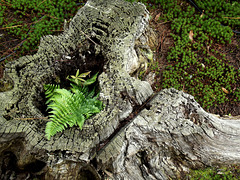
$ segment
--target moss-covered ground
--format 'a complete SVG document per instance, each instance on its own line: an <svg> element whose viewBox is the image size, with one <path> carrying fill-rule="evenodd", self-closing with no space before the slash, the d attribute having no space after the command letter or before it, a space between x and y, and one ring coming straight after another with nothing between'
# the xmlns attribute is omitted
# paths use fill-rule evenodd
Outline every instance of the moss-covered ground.
<svg viewBox="0 0 240 180"><path fill-rule="evenodd" d="M164 88L173 87L193 95L206 111L222 115L240 115L240 26L240 5L239 1L229 0L195 0L196 8L190 1L178 0L139 0L147 5L151 15L150 25L158 34L157 45L152 48L156 56L156 60L150 63L147 70L140 72L140 78L144 79L151 71L156 74L153 86L154 91L159 91ZM67 0L2 0L0 3L0 78L3 76L4 66L8 61L12 61L21 56L35 53L37 49L41 37L48 34L60 34L63 30L64 20L69 21L76 13L79 8L85 4L86 0L73 1ZM199 171L190 177L194 179L209 179L221 177L228 179L239 178L239 173L234 166L232 170L220 171L217 169L208 169L205 171ZM226 177L222 175L227 173Z"/></svg>
<svg viewBox="0 0 240 180"><path fill-rule="evenodd" d="M58 34L64 31L63 30L64 20L68 21L76 14L77 10L85 4L86 0L73 1L69 0L27 0L2 0L0 3L0 69L0 78L3 74L4 64L17 58L24 55L36 53L41 37L45 35L52 34Z"/></svg>
<svg viewBox="0 0 240 180"><path fill-rule="evenodd" d="M154 50L156 54L156 61L149 64L149 69L145 72L140 73L142 78L152 71L156 74L155 81L153 88L158 91L164 88L173 87L193 95L197 101L201 104L204 109L212 113L223 115L240 115L240 21L240 3L236 1L212 0L194 1L198 9L187 1L177 0L159 0L155 1L146 1L151 13L151 25L159 34L158 45Z"/></svg>

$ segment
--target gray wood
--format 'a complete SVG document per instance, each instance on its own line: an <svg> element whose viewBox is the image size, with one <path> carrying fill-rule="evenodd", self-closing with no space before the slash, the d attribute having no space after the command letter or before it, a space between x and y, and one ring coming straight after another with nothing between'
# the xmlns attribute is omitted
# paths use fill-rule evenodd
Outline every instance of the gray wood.
<svg viewBox="0 0 240 180"><path fill-rule="evenodd" d="M42 175L47 179L102 179L163 179L179 177L181 172L188 172L189 168L197 168L205 165L228 164L239 163L239 120L222 120L206 112L197 104L192 96L173 89L162 90L159 94L154 95L149 83L138 79L132 76L142 64L150 60L139 54L139 47L149 51L147 43L149 27L148 26L149 14L144 5L140 3L130 3L123 0L90 0L78 12L72 20L69 25L65 24L65 31L57 36L48 35L42 38L37 54L22 57L17 60L6 65L4 82L11 83L5 91L0 92L0 174L2 179L21 178L14 169L7 170L12 159L18 169L26 170L30 165L36 170L30 170L30 174ZM70 75L75 73L78 68L84 72L88 70L95 72L100 71L98 80L101 91L100 98L105 106L103 111L86 121L82 130L76 127L67 129L63 132L56 135L48 141L45 137L44 129L46 124L44 105L43 84L57 82L66 83L64 75ZM141 109L139 113L135 115L135 109Z"/></svg>
<svg viewBox="0 0 240 180"><path fill-rule="evenodd" d="M155 96L148 104L149 109L142 110L127 127L106 146L99 154L97 158L100 165L99 168L106 169L106 167L113 172L113 179L157 179L180 178L182 173L188 173L190 168L198 168L206 166L210 166L236 164L240 163L239 147L240 149L240 119L221 119L212 114L205 112L195 100L192 96L174 89L165 89Z"/></svg>

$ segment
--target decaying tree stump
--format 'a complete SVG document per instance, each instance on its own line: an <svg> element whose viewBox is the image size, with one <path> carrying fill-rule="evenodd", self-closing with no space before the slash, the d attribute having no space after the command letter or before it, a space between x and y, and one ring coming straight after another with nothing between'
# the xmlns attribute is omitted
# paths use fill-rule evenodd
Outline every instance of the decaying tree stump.
<svg viewBox="0 0 240 180"><path fill-rule="evenodd" d="M35 55L23 57L6 65L4 81L9 83L9 88L0 93L0 155L0 179L38 177L46 179L102 179L106 176L110 179L159 179L178 178L182 172L186 173L191 168L198 168L206 165L233 164L240 162L240 120L222 120L206 112L197 104L192 96L173 89L164 90L158 94L154 94L148 82L139 80L131 76L147 58L139 54L139 47L149 51L147 33L149 29L148 24L149 15L144 5L139 3L130 3L123 0L90 0L79 11L62 34L58 36L47 36L42 38L38 51ZM45 137L44 129L46 124L45 116L47 116L44 95L43 84L52 83L59 83L63 86L67 85L66 76L75 73L78 68L82 72L91 71L93 73L100 72L98 79L99 87L101 91L100 98L106 107L101 112L85 122L82 131L78 127L70 128L54 136L48 141Z"/></svg>

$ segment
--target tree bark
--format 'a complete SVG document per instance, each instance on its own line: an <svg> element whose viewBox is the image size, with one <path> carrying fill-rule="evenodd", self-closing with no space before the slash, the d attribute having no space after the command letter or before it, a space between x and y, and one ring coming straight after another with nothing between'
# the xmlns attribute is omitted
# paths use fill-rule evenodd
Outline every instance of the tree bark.
<svg viewBox="0 0 240 180"><path fill-rule="evenodd" d="M239 133L240 127L239 120L222 120L206 112L197 104L192 96L173 89L164 90L154 95L149 83L131 76L140 66L148 61L146 57L141 55L139 48L143 48L148 51L149 30L148 23L149 15L144 5L139 3L130 3L123 0L90 0L79 11L62 34L58 36L47 36L42 38L38 51L35 55L22 57L15 61L6 65L5 75L6 89L0 93L0 173L2 179L36 177L48 179L104 179L105 177L115 179L158 179L179 178L180 174L188 172L190 168L198 168L206 165L211 166L219 164L234 164L240 162L239 149ZM78 68L82 72L90 71L94 73L100 72L98 80L101 91L100 98L106 107L101 112L85 122L82 130L76 127L70 128L54 136L49 141L45 138L46 112L43 84L60 82L61 86L67 86L66 76L74 73Z"/></svg>

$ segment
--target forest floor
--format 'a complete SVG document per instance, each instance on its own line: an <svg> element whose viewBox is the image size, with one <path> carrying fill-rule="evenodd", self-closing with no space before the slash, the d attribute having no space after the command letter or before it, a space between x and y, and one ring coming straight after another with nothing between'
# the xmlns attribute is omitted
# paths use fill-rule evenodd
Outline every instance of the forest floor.
<svg viewBox="0 0 240 180"><path fill-rule="evenodd" d="M155 78L155 82L152 87L157 92L163 89L161 84L163 77L163 73L166 67L175 63L168 63L167 57L171 51L171 47L174 47L174 40L171 35L172 31L171 26L171 21L163 22L159 22L158 18L164 13L160 10L152 10L150 13L152 17L150 23L151 28L158 34L158 43L156 48L155 46L156 60L158 66L157 71ZM234 34L231 39L231 43L227 44L221 44L216 42L211 45L215 50L221 52L225 56L228 61L227 63L232 66L237 70L240 70L240 35ZM240 115L240 99L237 101L227 101L216 106L212 106L205 110L211 113L213 113L221 116L228 115L236 116ZM144 74L145 78L150 72L156 72L156 70L152 68L148 68L148 69ZM232 93L227 94L230 100ZM188 93L183 87L181 90ZM239 86L235 86L235 88L239 88ZM203 57L206 55L202 54ZM202 102L197 101L201 104ZM240 77L237 79L240 80ZM201 54L197 55L201 56Z"/></svg>

